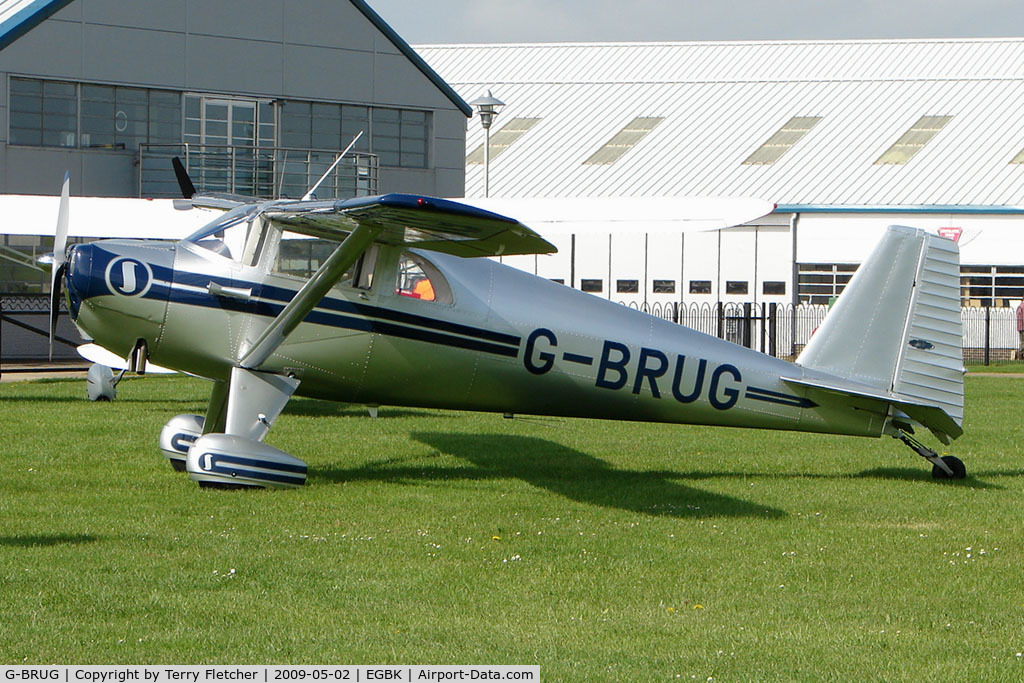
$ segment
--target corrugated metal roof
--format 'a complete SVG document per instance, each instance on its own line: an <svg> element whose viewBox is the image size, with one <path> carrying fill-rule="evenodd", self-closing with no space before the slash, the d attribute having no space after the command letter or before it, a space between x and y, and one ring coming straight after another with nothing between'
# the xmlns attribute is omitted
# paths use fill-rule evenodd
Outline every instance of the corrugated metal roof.
<svg viewBox="0 0 1024 683"><path fill-rule="evenodd" d="M730 195L754 196L785 204L844 205L1024 205L1024 165L1009 163L1024 145L1024 39L969 40L837 41L629 44L464 45L417 46L421 56L467 100L489 88L507 104L492 128L492 134L515 117L541 118L529 135L507 148L490 169L491 194L498 196L593 196ZM635 117L662 117L666 120L612 165L588 165L583 162ZM904 165L875 165L875 161L923 116L950 116L949 122ZM774 163L759 165L741 163L792 117L821 117L821 121ZM466 195L482 194L482 166L467 166ZM467 136L467 151L483 143L482 127L471 121Z"/></svg>

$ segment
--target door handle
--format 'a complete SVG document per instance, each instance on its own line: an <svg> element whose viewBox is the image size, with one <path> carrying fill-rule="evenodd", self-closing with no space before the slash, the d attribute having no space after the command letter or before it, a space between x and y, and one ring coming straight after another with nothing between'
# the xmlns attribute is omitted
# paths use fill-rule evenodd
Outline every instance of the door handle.
<svg viewBox="0 0 1024 683"><path fill-rule="evenodd" d="M227 287L211 281L207 288L209 293L215 296L237 299L244 301L250 301L252 298L252 288Z"/></svg>

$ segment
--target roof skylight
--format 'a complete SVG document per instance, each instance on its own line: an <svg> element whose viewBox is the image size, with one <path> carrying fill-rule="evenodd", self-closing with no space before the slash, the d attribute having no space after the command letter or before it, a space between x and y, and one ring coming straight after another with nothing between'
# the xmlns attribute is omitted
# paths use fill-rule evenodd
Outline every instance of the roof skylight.
<svg viewBox="0 0 1024 683"><path fill-rule="evenodd" d="M745 165L770 165L774 163L788 151L808 133L817 123L821 121L823 117L808 117L794 116L788 121L756 150L741 163Z"/></svg>
<svg viewBox="0 0 1024 683"><path fill-rule="evenodd" d="M924 115L873 163L877 165L902 165L907 163L954 117L950 116L934 116Z"/></svg>
<svg viewBox="0 0 1024 683"><path fill-rule="evenodd" d="M540 118L516 117L511 120L497 132L490 136L490 160L494 159L520 138L541 120ZM466 157L466 164L482 164L484 160L483 143Z"/></svg>
<svg viewBox="0 0 1024 683"><path fill-rule="evenodd" d="M600 165L609 165L614 163L622 156L636 145L664 120L664 117L636 117L586 160L583 164Z"/></svg>

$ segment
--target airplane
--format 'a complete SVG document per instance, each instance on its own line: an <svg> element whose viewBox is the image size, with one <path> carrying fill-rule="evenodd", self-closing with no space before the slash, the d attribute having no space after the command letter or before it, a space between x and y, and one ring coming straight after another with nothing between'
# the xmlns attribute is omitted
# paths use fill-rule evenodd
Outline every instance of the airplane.
<svg viewBox="0 0 1024 683"><path fill-rule="evenodd" d="M338 200L282 199L258 202L194 195L192 204L226 211L181 241L109 239L65 248L69 206L65 183L55 240L53 303L64 289L69 313L83 335L142 373L150 363L213 381L206 415L178 415L167 421L159 440L163 456L201 486L219 488L291 488L306 484L307 463L263 441L292 395L351 403L788 430L873 437L894 436L930 462L936 479L964 479L966 467L953 455L941 456L913 436L921 428L946 445L963 433L963 385L957 245L951 240L914 228L891 226L794 363L774 358L482 257L555 252L554 246L519 220L460 202L400 193ZM317 254L315 273L298 271L282 245L297 237L310 239L305 254Z"/></svg>

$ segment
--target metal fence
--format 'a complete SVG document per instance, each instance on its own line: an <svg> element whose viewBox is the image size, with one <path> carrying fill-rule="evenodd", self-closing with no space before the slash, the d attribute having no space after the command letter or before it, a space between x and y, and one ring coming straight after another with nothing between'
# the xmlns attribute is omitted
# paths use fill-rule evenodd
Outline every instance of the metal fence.
<svg viewBox="0 0 1024 683"><path fill-rule="evenodd" d="M0 294L0 364L34 364L46 362L49 356L49 295ZM62 300L58 318L53 355L55 361L85 361L76 353L76 347L84 342L70 318Z"/></svg>
<svg viewBox="0 0 1024 683"><path fill-rule="evenodd" d="M966 363L989 365L1015 363L1024 365L1024 345L1017 327L1017 317L1015 308L999 307L963 307L961 312L964 340L964 355Z"/></svg>
<svg viewBox="0 0 1024 683"><path fill-rule="evenodd" d="M175 145L141 144L139 150L138 164L140 197L180 197L180 191L171 161L175 157L180 158L189 172L191 178L199 192L223 192L267 199L281 197L301 198L328 170L338 155L339 151L270 147L180 144ZM319 197L350 197L375 195L378 190L378 156L366 153L349 152L316 191Z"/></svg>
<svg viewBox="0 0 1024 683"><path fill-rule="evenodd" d="M649 304L619 303L731 342L781 358L793 359L800 353L829 310L827 305L813 304L794 305L771 303L688 303L670 302ZM961 311L964 363L988 365L1018 363L1024 367L1016 321L1016 312L1013 308L963 307Z"/></svg>

